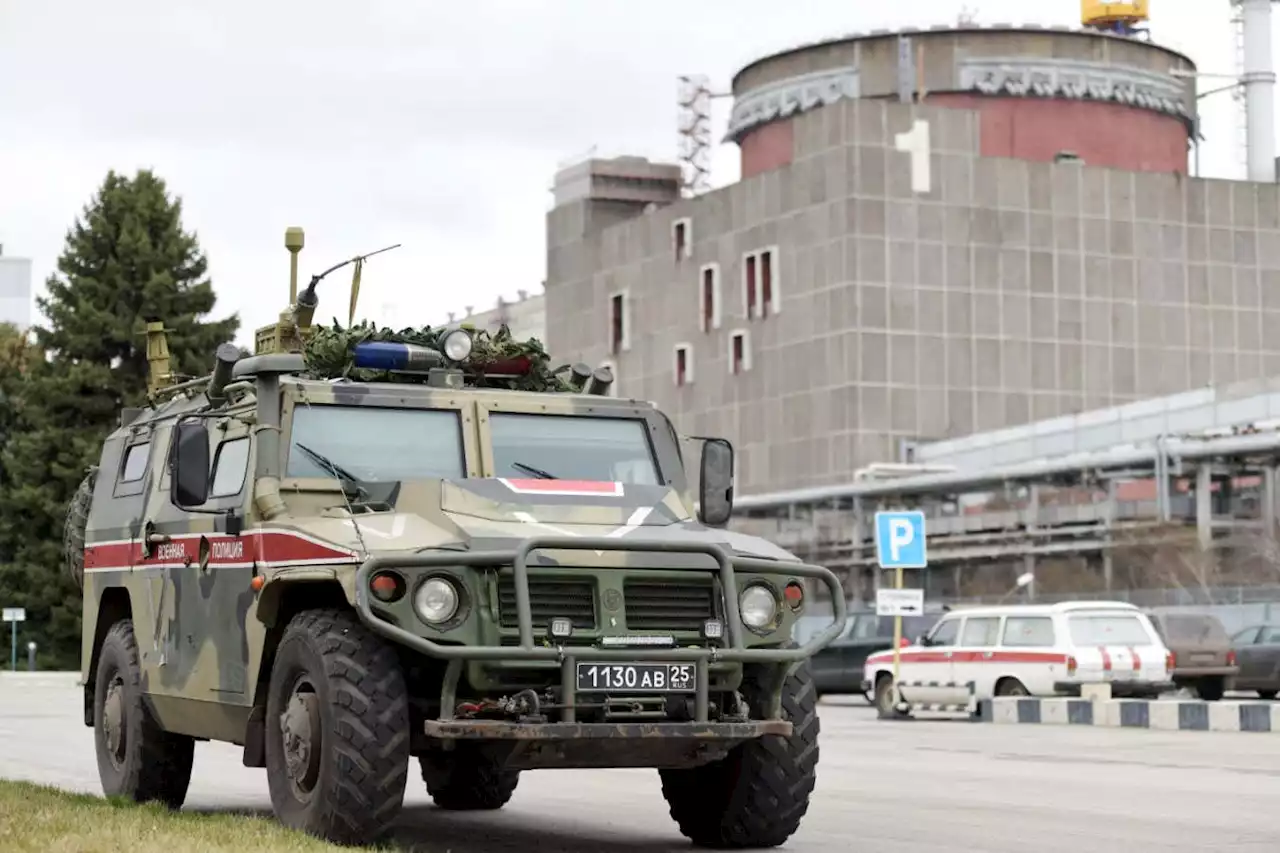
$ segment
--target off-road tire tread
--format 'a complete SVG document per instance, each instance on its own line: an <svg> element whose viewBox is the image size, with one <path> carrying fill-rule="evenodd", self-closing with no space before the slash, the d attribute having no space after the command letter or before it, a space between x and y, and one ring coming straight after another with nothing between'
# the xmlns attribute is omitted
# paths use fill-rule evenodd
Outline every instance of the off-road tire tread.
<svg viewBox="0 0 1280 853"><path fill-rule="evenodd" d="M423 779L435 804L442 809L461 811L501 809L511 798L518 785L520 772L502 766L483 753L468 749L461 743L448 758L448 770L434 775L428 766L429 756L419 758Z"/></svg>
<svg viewBox="0 0 1280 853"><path fill-rule="evenodd" d="M807 660L785 679L782 695L783 718L793 723L793 733L790 737L766 736L740 745L725 759L690 770L661 770L663 794L681 833L698 846L721 849L768 848L782 845L795 833L808 809L810 797L815 787L820 725L816 709L817 693ZM767 697L762 686L750 678L750 669L740 689L755 718L762 716Z"/></svg>
<svg viewBox="0 0 1280 853"><path fill-rule="evenodd" d="M186 798L192 774L195 742L191 737L165 731L153 717L142 695L140 657L131 619L123 619L112 625L104 639L99 656L99 669L109 649L117 648L124 658L121 672L126 686L127 718L139 720L138 760L126 766L125 796L139 803L158 802L174 810L180 809ZM103 696L95 696L95 746L101 722Z"/></svg>
<svg viewBox="0 0 1280 853"><path fill-rule="evenodd" d="M403 804L410 748L408 695L396 651L360 623L352 612L335 608L303 611L292 618L280 643L301 635L321 659L330 689L334 726L327 732L330 749L327 788L315 792L325 800L315 813L320 825L306 827L310 833L341 845L368 843L383 833L395 819Z"/></svg>

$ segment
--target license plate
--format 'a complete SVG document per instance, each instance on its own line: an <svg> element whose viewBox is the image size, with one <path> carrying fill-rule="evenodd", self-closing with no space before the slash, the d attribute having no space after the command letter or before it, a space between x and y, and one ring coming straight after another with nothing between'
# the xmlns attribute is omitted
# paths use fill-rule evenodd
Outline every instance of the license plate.
<svg viewBox="0 0 1280 853"><path fill-rule="evenodd" d="M587 692L624 691L649 692L692 692L695 688L695 664L639 663L613 664L577 663L577 691Z"/></svg>

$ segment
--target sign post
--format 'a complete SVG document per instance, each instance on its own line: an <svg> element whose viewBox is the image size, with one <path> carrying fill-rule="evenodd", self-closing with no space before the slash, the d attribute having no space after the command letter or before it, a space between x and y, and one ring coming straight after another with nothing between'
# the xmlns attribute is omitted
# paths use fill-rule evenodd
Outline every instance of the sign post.
<svg viewBox="0 0 1280 853"><path fill-rule="evenodd" d="M3 608L0 612L0 621L11 623L11 670L16 672L17 656L17 623L26 620L25 608Z"/></svg>
<svg viewBox="0 0 1280 853"><path fill-rule="evenodd" d="M924 513L920 511L879 511L875 516L877 558L881 569L895 569L895 583L892 591L882 590L877 594L877 614L894 615L893 686L901 705L901 693L899 685L900 655L903 613L923 613L923 590L904 590L904 570L908 568L927 568L926 530ZM880 593L890 593L882 600Z"/></svg>

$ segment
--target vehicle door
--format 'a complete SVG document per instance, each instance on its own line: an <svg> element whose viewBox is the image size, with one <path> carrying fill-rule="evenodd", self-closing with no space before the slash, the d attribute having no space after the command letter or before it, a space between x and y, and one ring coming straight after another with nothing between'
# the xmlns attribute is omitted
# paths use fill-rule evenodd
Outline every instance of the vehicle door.
<svg viewBox="0 0 1280 853"><path fill-rule="evenodd" d="M1059 644L1052 615L1011 615L1006 617L1002 630L1000 647L997 651L999 677L1014 677L1034 696L1054 696L1054 683L1066 675L1065 655L1057 648Z"/></svg>
<svg viewBox="0 0 1280 853"><path fill-rule="evenodd" d="M900 678L902 695L910 702L929 703L954 703L955 690L946 686L952 679L952 659L960 633L962 619L958 614L942 618L926 638L924 644L911 646L902 650ZM888 671L892 667L891 658L888 663L883 665Z"/></svg>
<svg viewBox="0 0 1280 853"><path fill-rule="evenodd" d="M1249 670L1247 679L1252 689L1269 690L1280 689L1280 626L1267 625L1260 630L1254 643L1249 648ZM1242 663L1242 675L1244 670Z"/></svg>
<svg viewBox="0 0 1280 853"><path fill-rule="evenodd" d="M211 472L208 502L194 510L181 510L169 500L170 472L167 463L143 515L147 538L146 565L164 576L159 624L160 634L169 654L157 676L161 690L192 700L246 704L249 663L247 630L264 630L257 620L248 618L256 600L251 585L254 569L254 552L242 529L252 491L249 473L253 454L248 425L238 419L228 417L205 420L209 423ZM173 423L157 432L157 443L164 447L167 460Z"/></svg>
<svg viewBox="0 0 1280 853"><path fill-rule="evenodd" d="M845 644L858 616L850 613L846 618L842 631L830 644L822 649L811 658L811 666L816 688L822 692L837 692L844 689L844 683L852 678L855 689L862 679L861 669L854 675L846 677L842 661L842 649Z"/></svg>
<svg viewBox="0 0 1280 853"><path fill-rule="evenodd" d="M1253 680L1259 672L1263 664L1263 657L1262 652L1264 647L1258 644L1259 635L1264 631L1265 626L1254 625L1237 632L1231 639L1231 645L1236 654L1239 671L1234 680L1234 686L1241 688L1251 688Z"/></svg>
<svg viewBox="0 0 1280 853"><path fill-rule="evenodd" d="M970 681L974 686L974 693L979 698L988 698L994 694L994 685L1000 674L1000 662L996 654L1003 617L997 615L971 616L965 618L958 643L953 654L948 681L952 684L947 701L958 703L968 701Z"/></svg>

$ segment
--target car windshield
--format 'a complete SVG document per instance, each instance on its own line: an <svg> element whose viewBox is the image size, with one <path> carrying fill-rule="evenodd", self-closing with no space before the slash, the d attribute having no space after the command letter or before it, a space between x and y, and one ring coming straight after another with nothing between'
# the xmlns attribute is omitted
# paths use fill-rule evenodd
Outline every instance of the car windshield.
<svg viewBox="0 0 1280 853"><path fill-rule="evenodd" d="M1068 622L1072 642L1077 646L1134 645L1149 645L1152 639L1145 627L1136 615L1073 615L1069 617Z"/></svg>
<svg viewBox="0 0 1280 853"><path fill-rule="evenodd" d="M464 475L462 439L458 412L451 410L399 409L356 406L300 405L294 410L286 477L320 477L349 476L363 483L386 483L409 479L458 478ZM322 457L338 469L336 473L317 457Z"/></svg>
<svg viewBox="0 0 1280 853"><path fill-rule="evenodd" d="M492 413L489 420L495 475L499 477L518 478L549 476L555 479L609 481L648 485L661 483L645 421L638 419Z"/></svg>

